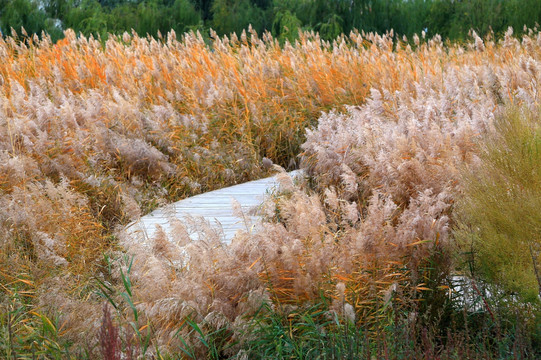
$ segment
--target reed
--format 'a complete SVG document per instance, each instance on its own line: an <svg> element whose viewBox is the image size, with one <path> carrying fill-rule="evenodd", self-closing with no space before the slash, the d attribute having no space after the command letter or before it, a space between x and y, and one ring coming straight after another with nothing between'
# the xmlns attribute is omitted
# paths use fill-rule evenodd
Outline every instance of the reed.
<svg viewBox="0 0 541 360"><path fill-rule="evenodd" d="M227 348L228 356L242 350L246 320L265 303L272 309L289 309L318 301L322 293L337 315L374 329L392 324L396 311L415 318L419 312L440 306L451 287L454 205L460 189L460 167L481 161L479 140L496 126L494 121L509 106L538 107L541 35L535 28L517 40L510 29L502 40L482 39L472 31L470 43L445 45L439 36L397 40L392 32L382 35L352 32L328 43L314 33L301 33L295 43L280 44L268 34L257 35L252 29L237 37L218 37L213 33L208 44L199 33L170 34L159 40L127 33L102 40L66 32L65 38L53 45L49 37L0 37L0 273L28 274L35 289L31 304L36 312L63 323L62 341L71 342L92 355L99 354L99 333L104 312L95 284L106 284L121 311L104 326L111 331L123 321L130 326L149 355L194 345L201 336L196 327L182 327L188 317L200 330L226 328L233 345ZM155 207L197 193L268 175L263 157L285 168L304 167L311 180L294 186L285 174L280 175L288 191L263 206L269 221L257 235L241 234L230 247L221 246L215 233L203 226L204 243L187 242L181 224L172 240L159 233L151 250L140 248L122 249L117 228ZM103 255L120 257L124 251L136 255L131 274L130 292L126 291L127 264L111 265ZM185 251L189 256L188 266L179 258ZM199 344L194 351L210 349Z"/></svg>

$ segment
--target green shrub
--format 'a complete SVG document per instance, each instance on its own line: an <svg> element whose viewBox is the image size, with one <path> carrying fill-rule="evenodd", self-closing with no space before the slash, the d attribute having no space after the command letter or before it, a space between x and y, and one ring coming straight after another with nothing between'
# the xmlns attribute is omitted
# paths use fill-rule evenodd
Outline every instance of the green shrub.
<svg viewBox="0 0 541 360"><path fill-rule="evenodd" d="M470 263L473 277L479 275L485 279L500 285L507 291L519 293L523 298L531 300L537 298L539 290L539 283L541 236L541 114L523 108L512 108L495 122L495 131L491 132L480 146L480 161L464 170L462 195L456 206L458 225L455 233L460 244L472 257Z"/></svg>

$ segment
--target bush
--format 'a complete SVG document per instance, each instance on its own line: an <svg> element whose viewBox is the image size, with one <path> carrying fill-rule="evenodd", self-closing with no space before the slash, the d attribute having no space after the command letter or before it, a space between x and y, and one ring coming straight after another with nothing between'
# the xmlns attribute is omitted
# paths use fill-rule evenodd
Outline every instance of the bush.
<svg viewBox="0 0 541 360"><path fill-rule="evenodd" d="M524 107L510 109L495 122L495 129L480 144L479 161L464 169L462 193L456 207L456 215L459 222L456 235L463 250L471 255L473 276L480 276L487 280L502 285L508 292L517 292L527 300L537 300L540 293L541 257L541 168L541 115L537 109L532 111Z"/></svg>

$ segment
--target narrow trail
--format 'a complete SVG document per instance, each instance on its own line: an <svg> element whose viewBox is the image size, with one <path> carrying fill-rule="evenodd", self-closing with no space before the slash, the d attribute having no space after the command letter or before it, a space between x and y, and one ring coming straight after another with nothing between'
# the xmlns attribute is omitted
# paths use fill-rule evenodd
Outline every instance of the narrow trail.
<svg viewBox="0 0 541 360"><path fill-rule="evenodd" d="M129 240L144 245L149 245L159 226L169 235L171 230L171 219L177 219L184 221L188 217L205 221L222 231L224 242L229 244L238 230L247 230L247 220L235 215L234 206L235 201L240 205L242 212L249 219L248 223L254 224L259 220L259 216L253 215L251 210L261 205L265 198L270 192L278 187L278 182L276 176L248 182L190 197L157 209L145 216L131 223L124 229ZM301 171L295 171L288 173L292 177L301 176ZM194 240L198 240L198 235L196 231L189 235Z"/></svg>

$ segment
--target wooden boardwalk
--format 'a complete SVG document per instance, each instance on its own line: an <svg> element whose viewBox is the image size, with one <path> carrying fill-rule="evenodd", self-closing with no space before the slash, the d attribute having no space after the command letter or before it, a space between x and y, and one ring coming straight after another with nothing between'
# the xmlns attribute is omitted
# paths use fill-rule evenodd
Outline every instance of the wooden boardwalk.
<svg viewBox="0 0 541 360"><path fill-rule="evenodd" d="M186 220L186 217L197 218L207 221L210 225L218 227L223 233L223 241L229 243L238 230L249 230L245 220L236 216L233 208L234 200L240 205L243 214L249 218L249 224L258 221L258 216L250 215L257 206L261 205L266 195L278 186L277 177L273 176L197 195L177 202L158 209L130 224L126 228L126 232L131 241L148 243L153 237L159 224L168 236L171 230L170 219ZM290 177L300 176L299 170L289 173ZM197 240L198 234L195 232L190 234L191 239Z"/></svg>

